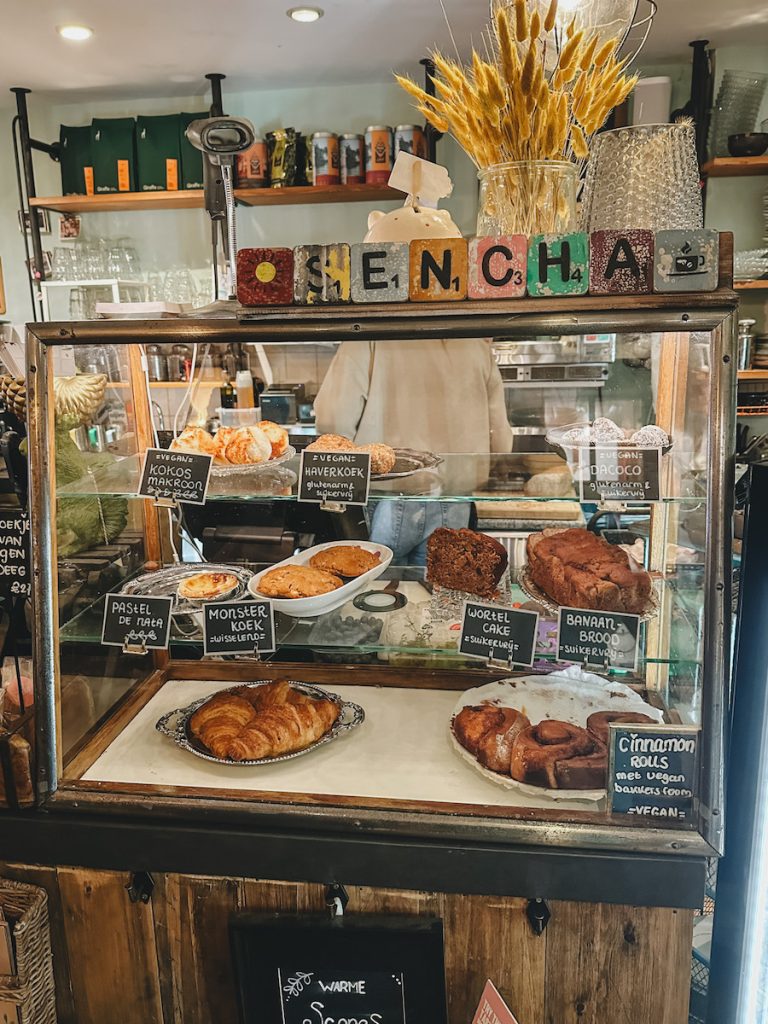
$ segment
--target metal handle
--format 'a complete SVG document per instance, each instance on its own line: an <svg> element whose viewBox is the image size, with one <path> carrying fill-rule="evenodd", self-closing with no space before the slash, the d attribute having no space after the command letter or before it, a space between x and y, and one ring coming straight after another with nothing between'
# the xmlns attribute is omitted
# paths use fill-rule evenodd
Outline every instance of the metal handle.
<svg viewBox="0 0 768 1024"><path fill-rule="evenodd" d="M188 709L174 709L161 717L156 724L156 730L171 739L176 740L184 735L184 723L185 715ZM171 725L173 719L177 720Z"/></svg>
<svg viewBox="0 0 768 1024"><path fill-rule="evenodd" d="M341 714L336 724L337 731L348 731L362 724L365 719L365 710L359 705L352 702L344 702L341 707Z"/></svg>

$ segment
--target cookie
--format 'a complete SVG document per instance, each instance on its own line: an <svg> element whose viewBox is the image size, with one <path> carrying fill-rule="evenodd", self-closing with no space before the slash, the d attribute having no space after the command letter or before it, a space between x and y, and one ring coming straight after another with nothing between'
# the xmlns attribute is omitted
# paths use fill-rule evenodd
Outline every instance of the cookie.
<svg viewBox="0 0 768 1024"><path fill-rule="evenodd" d="M310 565L315 568L346 577L354 578L362 575L380 564L381 558L378 552L373 552L357 546L339 545L321 551L312 556L310 560Z"/></svg>
<svg viewBox="0 0 768 1024"><path fill-rule="evenodd" d="M299 565L288 565L271 570L262 577L258 584L259 593L271 597L294 599L317 596L332 592L343 585L342 580L333 574L311 566Z"/></svg>
<svg viewBox="0 0 768 1024"><path fill-rule="evenodd" d="M315 451L351 451L355 449L355 446L351 440L342 435L332 434L322 434L313 442L306 447L306 450Z"/></svg>
<svg viewBox="0 0 768 1024"><path fill-rule="evenodd" d="M394 449L388 445L381 443L373 443L356 448L358 451L370 453L371 459L371 473L374 475L380 475L388 473L394 468L396 460L396 455Z"/></svg>

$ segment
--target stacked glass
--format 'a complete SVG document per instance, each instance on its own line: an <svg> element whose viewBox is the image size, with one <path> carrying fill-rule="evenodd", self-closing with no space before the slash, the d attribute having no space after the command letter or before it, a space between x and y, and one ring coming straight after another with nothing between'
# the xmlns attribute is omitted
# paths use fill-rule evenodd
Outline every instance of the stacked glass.
<svg viewBox="0 0 768 1024"><path fill-rule="evenodd" d="M708 146L710 158L731 156L727 144L730 135L754 132L758 115L768 83L768 74L730 69L725 71L711 117Z"/></svg>

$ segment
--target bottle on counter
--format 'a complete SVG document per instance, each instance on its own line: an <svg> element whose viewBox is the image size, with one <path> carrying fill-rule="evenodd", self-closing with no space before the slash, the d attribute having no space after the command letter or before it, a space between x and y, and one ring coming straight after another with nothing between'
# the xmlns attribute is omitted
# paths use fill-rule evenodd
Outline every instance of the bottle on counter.
<svg viewBox="0 0 768 1024"><path fill-rule="evenodd" d="M237 407L239 409L255 408L253 378L249 370L239 370L236 375L235 384Z"/></svg>
<svg viewBox="0 0 768 1024"><path fill-rule="evenodd" d="M226 409L231 409L236 408L237 402L237 398L235 389L225 373L223 377L220 392L221 408Z"/></svg>

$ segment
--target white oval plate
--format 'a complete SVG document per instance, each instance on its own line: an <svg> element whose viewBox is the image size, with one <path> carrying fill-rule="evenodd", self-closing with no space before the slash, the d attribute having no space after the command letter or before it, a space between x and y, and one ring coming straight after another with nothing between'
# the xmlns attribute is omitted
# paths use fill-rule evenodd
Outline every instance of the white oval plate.
<svg viewBox="0 0 768 1024"><path fill-rule="evenodd" d="M606 790L580 790L554 789L522 783L487 769L456 740L452 726L453 718L465 707L487 702L516 709L526 714L533 725L545 719L566 721L584 728L591 713L611 710L643 713L660 722L664 720L662 712L648 704L628 686L584 671L579 665L562 671L542 676L529 676L506 679L469 690L462 694L454 709L449 728L452 744L457 753L478 772L490 781L505 788L518 790L526 795L552 801L582 801L597 803L606 798Z"/></svg>
<svg viewBox="0 0 768 1024"><path fill-rule="evenodd" d="M343 605L384 572L392 561L393 551L388 546L367 541L334 541L314 546L263 570L252 577L248 584L250 592L259 599L265 596L258 591L258 583L265 574L273 569L289 565L307 565L312 556L321 551L334 547L359 547L371 552L379 553L381 560L379 564L361 576L351 579L340 588L323 595L295 599L271 598L274 610L296 618L311 617L335 610Z"/></svg>

